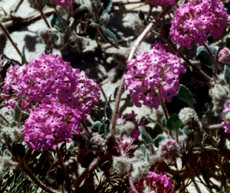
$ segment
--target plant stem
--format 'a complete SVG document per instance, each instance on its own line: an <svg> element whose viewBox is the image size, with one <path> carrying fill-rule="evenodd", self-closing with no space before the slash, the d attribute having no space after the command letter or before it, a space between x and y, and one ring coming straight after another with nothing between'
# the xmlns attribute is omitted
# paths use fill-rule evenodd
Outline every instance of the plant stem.
<svg viewBox="0 0 230 193"><path fill-rule="evenodd" d="M118 49L121 48L119 46L115 44L111 41L110 41L106 35L104 33L100 26L97 28L104 39L114 47Z"/></svg>
<svg viewBox="0 0 230 193"><path fill-rule="evenodd" d="M46 24L48 28L52 28L51 27L46 18L41 8L39 11L42 17Z"/></svg>
<svg viewBox="0 0 230 193"><path fill-rule="evenodd" d="M20 56L21 58L22 54L18 48L17 46L12 39L10 35L0 21L0 27L9 40L16 50L17 52Z"/></svg>
<svg viewBox="0 0 230 193"><path fill-rule="evenodd" d="M10 125L9 121L0 113L0 117L9 125Z"/></svg>
<svg viewBox="0 0 230 193"><path fill-rule="evenodd" d="M194 70L195 70L200 74L207 80L210 82L213 82L213 79L211 78L205 73L195 65L188 60L188 59L183 56L184 55L180 53L182 52L178 52L178 55L190 66L194 68ZM164 38L173 49L177 52L177 48L173 45L172 41L167 37Z"/></svg>
<svg viewBox="0 0 230 193"><path fill-rule="evenodd" d="M30 177L33 182L34 182L46 192L51 193L57 193L57 192L49 188L44 184L37 178L36 177L28 168L24 163L23 159L22 161L21 159L19 162L19 168L20 166L22 170Z"/></svg>
<svg viewBox="0 0 230 193"><path fill-rule="evenodd" d="M58 145L56 148L56 151L59 161L62 171L63 172L67 187L67 189L68 193L71 193L71 185L69 181L66 169L64 165L62 157L59 150Z"/></svg>
<svg viewBox="0 0 230 193"><path fill-rule="evenodd" d="M86 132L89 133L90 133L90 132L85 122L83 121L82 120L82 125Z"/></svg>
<svg viewBox="0 0 230 193"><path fill-rule="evenodd" d="M32 181L45 191L49 193L58 193L57 191L53 190L52 189L48 187L39 180L30 170L25 164L23 159L20 157L14 154L10 145L8 144L6 144L8 149L14 157L15 159L18 163L18 167L19 167L30 177Z"/></svg>
<svg viewBox="0 0 230 193"><path fill-rule="evenodd" d="M84 170L84 171L79 177L75 184L75 189L77 190L79 186L80 186L82 182L86 177L89 172L96 168L100 160L100 155L98 155L90 164L87 169Z"/></svg>
<svg viewBox="0 0 230 193"><path fill-rule="evenodd" d="M168 118L168 113L164 102L161 98L160 100L160 103L164 113L166 121L168 121L169 117ZM168 131L169 136L172 137L172 131Z"/></svg>
<svg viewBox="0 0 230 193"><path fill-rule="evenodd" d="M214 84L209 82L203 82L196 79L192 77L190 79L195 82L201 85L209 86L213 87L211 86L214 86Z"/></svg>
<svg viewBox="0 0 230 193"><path fill-rule="evenodd" d="M217 124L213 125L205 126L204 125L202 126L206 129L212 129L223 128L222 124Z"/></svg>
<svg viewBox="0 0 230 193"><path fill-rule="evenodd" d="M215 67L215 60L212 53L211 52L209 48L205 42L203 41L202 43L204 47L205 47L211 58L213 63L212 68L213 66L213 80L215 81L216 68Z"/></svg>
<svg viewBox="0 0 230 193"><path fill-rule="evenodd" d="M133 193L138 193L138 192L135 187L131 174L131 171L129 167L128 166L127 170L129 178L129 183L131 187Z"/></svg>
<svg viewBox="0 0 230 193"><path fill-rule="evenodd" d="M16 13L20 6L24 0L20 0L13 11Z"/></svg>

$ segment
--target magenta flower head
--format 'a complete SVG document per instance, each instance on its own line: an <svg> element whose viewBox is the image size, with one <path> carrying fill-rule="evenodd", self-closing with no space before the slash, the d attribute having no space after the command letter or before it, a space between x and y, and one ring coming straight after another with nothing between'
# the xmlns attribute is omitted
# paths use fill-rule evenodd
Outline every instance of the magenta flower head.
<svg viewBox="0 0 230 193"><path fill-rule="evenodd" d="M160 174L153 172L149 171L149 175L144 179L140 178L135 185L137 191L142 192L143 192L143 190L146 186L146 185L151 189L149 190L155 192L160 193L165 193L172 189L172 184L170 180L170 177L166 177L168 176L161 173ZM144 185L144 180L146 183L145 187ZM133 193L131 189L129 193Z"/></svg>
<svg viewBox="0 0 230 193"><path fill-rule="evenodd" d="M220 62L226 63L226 64L230 65L230 50L229 49L225 47L226 48L221 49L218 54L219 59L217 60Z"/></svg>
<svg viewBox="0 0 230 193"><path fill-rule="evenodd" d="M222 116L223 120L222 123L222 127L225 129L225 133L230 133L230 100L227 100L224 105L224 110L222 112Z"/></svg>
<svg viewBox="0 0 230 193"><path fill-rule="evenodd" d="M154 7L161 6L165 6L169 4L172 6L175 5L176 1L177 0L146 0L147 3L149 3L153 4Z"/></svg>
<svg viewBox="0 0 230 193"><path fill-rule="evenodd" d="M64 8L66 8L72 6L72 2L74 2L74 0L50 0L48 1L52 4L59 5Z"/></svg>
<svg viewBox="0 0 230 193"><path fill-rule="evenodd" d="M170 30L170 35L172 36L172 40L176 43L183 47L190 48L192 42L200 45L202 42L207 40L206 34L209 34L215 39L219 37L222 33L227 24L228 15L226 11L222 2L218 0L200 0L196 1L191 1L185 4L181 4L179 8L174 12L175 17L173 18L172 23Z"/></svg>
<svg viewBox="0 0 230 193"><path fill-rule="evenodd" d="M155 42L152 49L146 52L139 53L136 59L131 60L127 62L129 69L125 76L125 83L126 89L130 90L131 101L135 106L139 107L143 106L141 102L148 107L152 107L158 110L160 99L164 99L168 102L171 102L172 97L177 95L176 91L178 90L179 86L178 78L181 73L185 73L186 69L183 67L182 62L178 57L166 51L167 47L161 43Z"/></svg>
<svg viewBox="0 0 230 193"><path fill-rule="evenodd" d="M96 105L98 101L100 96L99 92L99 88L95 82L87 77L84 72L80 72L80 70L72 68L69 62L64 62L62 58L58 55L49 55L41 54L36 58L32 60L29 64L20 67L18 66L13 66L8 69L3 88L3 92L0 96L5 100L5 105L9 105L12 109L16 101L21 100L19 107L24 110L32 109L32 103L48 103L53 100L57 101L63 104L66 104L72 108L76 109L76 108L85 113L89 113L93 105ZM12 94L8 95L11 90Z"/></svg>
<svg viewBox="0 0 230 193"><path fill-rule="evenodd" d="M33 109L30 110L30 114L29 118L25 122L23 130L25 134L24 140L28 147L35 150L43 149L48 150L48 149L57 147L57 143L60 142L64 143L74 136L72 134L81 134L79 127L80 122L81 118L81 113L75 109L75 110L66 105L53 101L49 104L45 104L43 103Z"/></svg>

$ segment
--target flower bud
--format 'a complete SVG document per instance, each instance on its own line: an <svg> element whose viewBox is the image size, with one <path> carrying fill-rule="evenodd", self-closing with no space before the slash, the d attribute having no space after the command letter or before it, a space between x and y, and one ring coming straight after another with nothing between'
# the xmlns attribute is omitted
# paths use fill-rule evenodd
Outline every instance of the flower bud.
<svg viewBox="0 0 230 193"><path fill-rule="evenodd" d="M223 49L219 51L218 56L219 57L218 61L221 62L225 63L229 65L230 65L230 50L229 49L225 47L224 49L223 47Z"/></svg>
<svg viewBox="0 0 230 193"><path fill-rule="evenodd" d="M28 0L31 7L38 10L42 10L46 5L47 4L47 0Z"/></svg>

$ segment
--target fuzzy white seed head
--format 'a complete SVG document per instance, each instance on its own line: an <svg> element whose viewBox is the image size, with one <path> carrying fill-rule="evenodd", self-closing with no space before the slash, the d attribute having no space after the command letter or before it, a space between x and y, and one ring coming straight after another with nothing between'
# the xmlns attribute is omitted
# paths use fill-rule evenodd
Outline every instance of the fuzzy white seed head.
<svg viewBox="0 0 230 193"><path fill-rule="evenodd" d="M209 94L212 99L220 100L224 100L228 97L229 93L229 91L228 87L222 86L224 85L216 84L214 87L209 90Z"/></svg>
<svg viewBox="0 0 230 193"><path fill-rule="evenodd" d="M113 159L113 167L117 173L118 174L121 176L125 175L127 172L127 167L130 167L131 166L131 162L128 158L124 157L118 157L114 156Z"/></svg>
<svg viewBox="0 0 230 193"><path fill-rule="evenodd" d="M133 164L133 169L134 169L132 173L132 176L134 180L135 181L142 177L146 177L149 173L150 165L148 162L136 162L134 163Z"/></svg>
<svg viewBox="0 0 230 193"><path fill-rule="evenodd" d="M197 114L194 109L193 109L189 107L184 107L186 108L181 109L178 116L180 116L178 117L182 120L183 124L183 125L187 125L193 127L194 124L199 122L199 120Z"/></svg>

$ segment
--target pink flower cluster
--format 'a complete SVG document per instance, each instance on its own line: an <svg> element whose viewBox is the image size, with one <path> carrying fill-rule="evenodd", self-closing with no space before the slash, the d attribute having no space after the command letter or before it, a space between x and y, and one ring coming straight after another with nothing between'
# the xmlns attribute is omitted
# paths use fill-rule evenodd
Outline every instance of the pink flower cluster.
<svg viewBox="0 0 230 193"><path fill-rule="evenodd" d="M175 162L177 157L180 157L180 147L176 142L175 140L171 139L165 139L167 140L163 140L160 144L159 148L159 152L160 156L166 159L167 160Z"/></svg>
<svg viewBox="0 0 230 193"><path fill-rule="evenodd" d="M149 171L149 175L143 179L141 177L135 185L136 188L138 192L143 192L143 189L147 186L144 186L144 182L145 180L146 184L150 189L149 191L153 191L159 193L165 193L172 189L172 184L170 180L170 177L167 177L167 175L163 175L162 173L158 174L154 172ZM133 193L131 189L129 193Z"/></svg>
<svg viewBox="0 0 230 193"><path fill-rule="evenodd" d="M82 118L80 113L78 109L73 109L67 105L63 104L54 101L50 104L43 103L33 109L30 110L30 114L29 118L25 122L23 130L25 134L24 140L28 147L32 149L38 150L42 148L46 150L50 148L55 148L58 142L64 142L73 137L73 134L80 134L79 124Z"/></svg>
<svg viewBox="0 0 230 193"><path fill-rule="evenodd" d="M225 63L230 65L230 50L227 48L223 48L223 49L219 51L218 56L219 57L218 61L221 62Z"/></svg>
<svg viewBox="0 0 230 193"><path fill-rule="evenodd" d="M177 95L176 91L178 90L179 86L178 80L180 73L185 73L186 69L183 67L182 62L178 57L166 51L167 46L157 42L155 42L152 49L146 52L139 53L136 59L131 60L127 62L129 69L125 76L125 83L126 89L130 90L131 102L138 107L142 106L141 100L144 105L158 109L160 99L164 99L168 102L171 102L172 97Z"/></svg>
<svg viewBox="0 0 230 193"><path fill-rule="evenodd" d="M74 2L74 0L50 0L48 1L52 4L59 5L64 8L66 8L72 6L72 2Z"/></svg>
<svg viewBox="0 0 230 193"><path fill-rule="evenodd" d="M147 3L151 3L155 6L153 7L161 6L169 4L171 5L175 5L176 1L177 0L146 0Z"/></svg>
<svg viewBox="0 0 230 193"><path fill-rule="evenodd" d="M56 145L50 141L63 141L72 136L73 131L76 133L80 133L78 125L82 120L86 119L86 114L91 112L92 106L97 104L100 97L99 88L95 82L87 77L84 72L82 72L78 69L72 69L72 68L69 62L64 62L62 58L58 55L46 55L42 54L34 59L27 65L21 66L13 66L8 69L3 88L3 92L0 96L5 100L5 104L13 108L16 102L19 102L19 106L20 108L30 112L30 116L24 127L25 139L29 147L37 149L41 147L47 148L48 147L53 147ZM46 121L49 117L53 118L55 122L58 122L59 126L55 125L52 129ZM32 123L36 123L39 127L40 136L36 135L32 132L35 128ZM65 137L57 135L65 128ZM42 118L36 115L40 113L44 114ZM35 103L40 106L34 108ZM73 126L73 121L77 125ZM50 136L49 140L45 138ZM13 93L9 94L10 90ZM59 108L56 111L55 108Z"/></svg>
<svg viewBox="0 0 230 193"><path fill-rule="evenodd" d="M222 122L222 126L225 130L225 133L230 133L230 100L227 100L224 105L224 110L222 112L223 121Z"/></svg>
<svg viewBox="0 0 230 193"><path fill-rule="evenodd" d="M13 66L8 69L8 71L3 88L3 92L0 96L5 99L5 105L9 105L13 109L15 102L19 99L21 99L20 109L28 109L32 108L32 102L39 103L47 103L55 99L59 102L67 104L73 108L78 108L81 112L85 113L89 113L91 111L91 107L97 103L100 97L99 88L95 82L87 77L84 72L77 69L72 68L69 62L64 62L62 58L58 55L48 55L42 54L34 59L27 65L21 66ZM9 90L13 90L13 94L9 95Z"/></svg>
<svg viewBox="0 0 230 193"><path fill-rule="evenodd" d="M170 35L172 36L172 40L181 46L185 46L190 49L191 43L193 42L200 45L202 42L207 40L206 34L209 34L215 39L219 37L222 33L227 24L228 15L226 11L222 2L218 0L200 0L189 2L185 4L181 4L180 6L174 13L175 16L172 21L170 31Z"/></svg>

